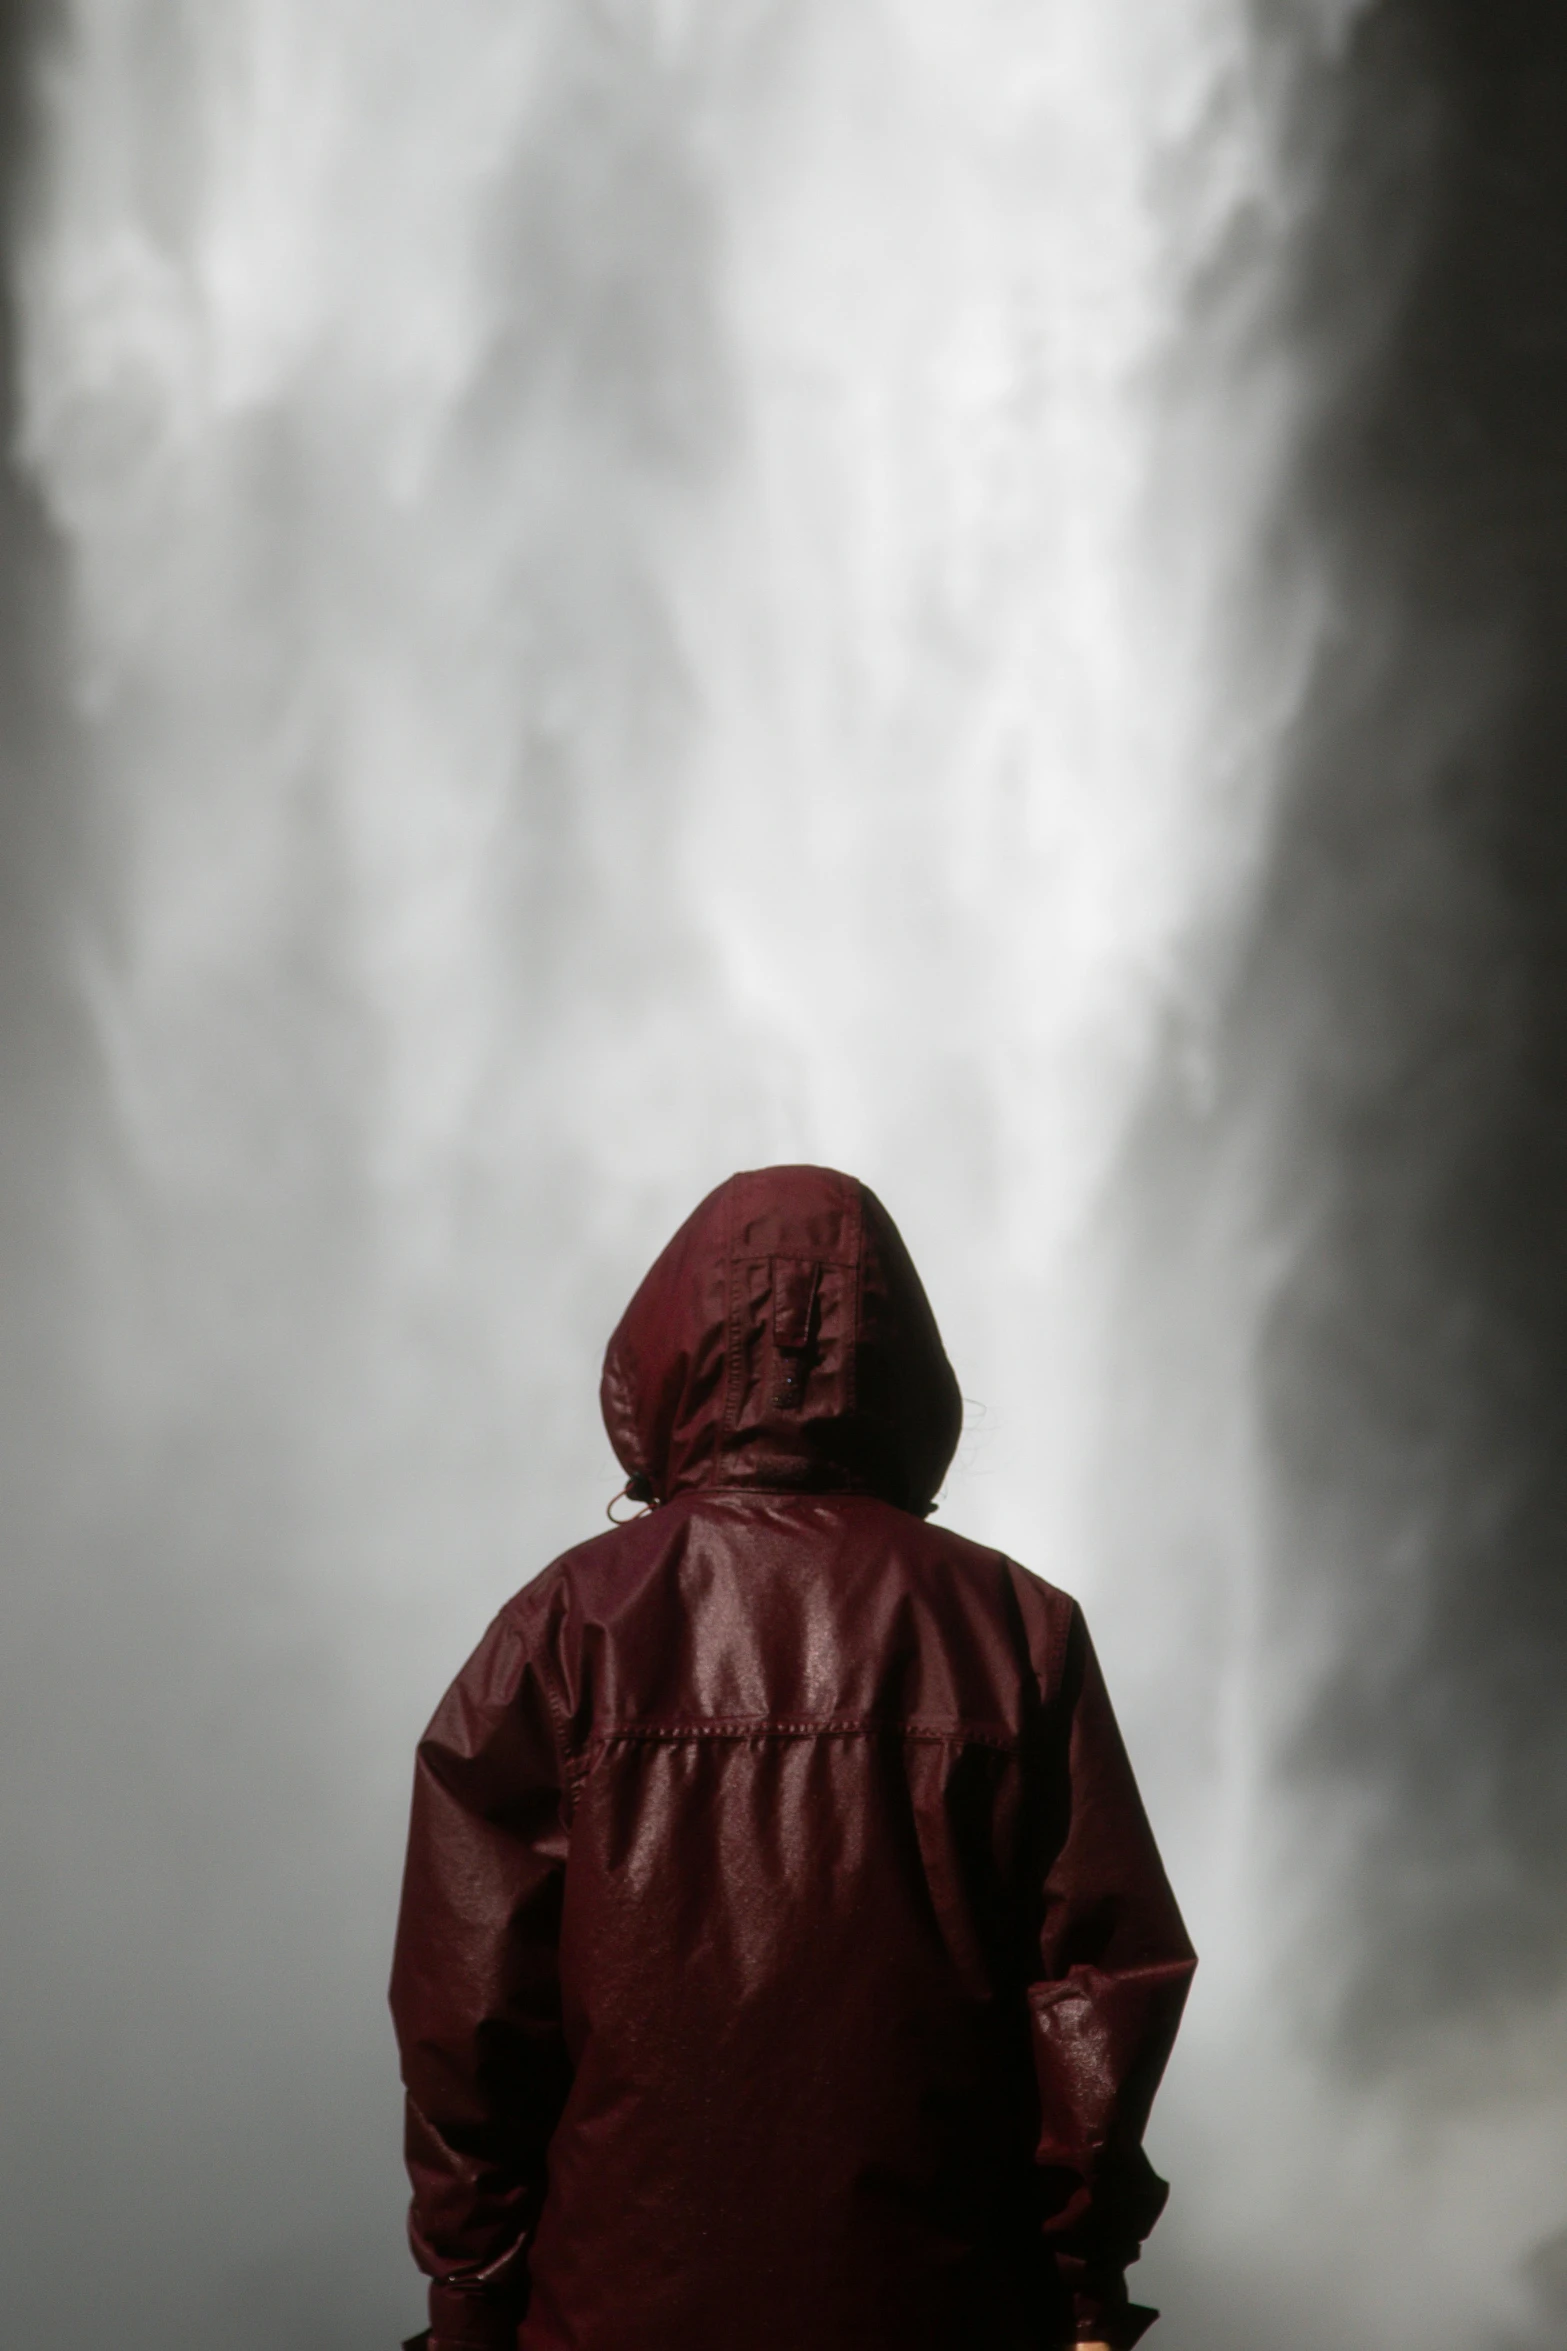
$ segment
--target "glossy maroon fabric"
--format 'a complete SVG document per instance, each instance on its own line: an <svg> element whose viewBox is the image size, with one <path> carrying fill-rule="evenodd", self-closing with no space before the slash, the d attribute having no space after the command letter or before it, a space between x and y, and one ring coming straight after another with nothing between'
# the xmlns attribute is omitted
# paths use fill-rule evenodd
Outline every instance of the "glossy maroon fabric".
<svg viewBox="0 0 1567 2351"><path fill-rule="evenodd" d="M1095 2336L1130 2345L1153 2315L1128 2303L1122 2274L1165 2199L1139 2144L1193 1964L1075 1603L1011 1562L924 1520L957 1436L959 1400L922 1290L890 1220L869 1192L828 1170L780 1169L733 1178L696 1211L640 1289L607 1352L603 1409L619 1457L657 1507L561 1558L501 1611L421 1742L392 1995L407 2088L412 2245L430 2280L433 2351L1026 2351Z"/></svg>

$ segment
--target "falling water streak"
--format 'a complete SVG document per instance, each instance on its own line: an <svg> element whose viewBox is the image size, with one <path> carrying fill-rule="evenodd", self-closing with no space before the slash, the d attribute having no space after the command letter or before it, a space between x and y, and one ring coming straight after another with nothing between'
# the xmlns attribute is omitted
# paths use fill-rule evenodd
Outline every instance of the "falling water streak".
<svg viewBox="0 0 1567 2351"><path fill-rule="evenodd" d="M796 1154L852 1163L885 1190L925 1266L979 1420L949 1512L1090 1596L1228 2009L1200 2006L1172 2108L1191 2274L1168 2343L1217 2341L1225 2287L1196 2269L1264 2227L1301 2342L1405 2342L1401 2252L1359 2237L1342 2286L1305 2287L1323 2253L1228 2042L1318 2151L1329 2127L1256 2004L1259 1960L1242 1933L1261 1787L1246 1357L1266 1276L1205 1227L1173 1345L1139 1370L1155 1419L1199 1387L1226 1488L1219 1502L1163 1460L1147 1497L1106 1499L1103 1421L1139 1325L1118 1291L1150 1097L1202 1101L1210 1030L1266 842L1276 759L1318 627L1311 580L1275 580L1257 618L1262 541L1303 396L1272 336L1271 285L1294 205L1239 0L1041 6L629 0L519 11L496 0L245 0L221 12L76 0L48 76L49 163L25 268L24 455L71 555L80 710L98 844L82 969L122 1155L86 1169L79 1363L113 1523L139 1478L207 1465L178 1506L154 1490L130 1554L205 1685L261 1684L269 1715L214 1784L264 1811L260 1885L348 1883L352 1930L308 1993L266 1994L269 1954L220 1918L178 1979L230 2036L237 2006L296 2041L269 2084L252 2058L153 2089L166 2027L134 2028L90 1967L85 1996L133 2047L104 2143L186 2166L230 2087L252 2118L227 2191L188 2186L201 2258L171 2265L151 2197L110 2186L145 2244L144 2339L178 2339L249 2277L246 2343L306 2313L346 2345L364 2318L317 2314L333 2260L309 2239L315 2176L271 2211L311 2059L354 2075L347 2124L380 2129L369 1990L394 1866L405 1740L489 1605L592 1522L609 1478L590 1420L594 1347L641 1260L700 1189L738 1163ZM395 2312L386 2149L335 2142L348 2278ZM162 1925L128 1892L112 1917L153 1982ZM1187 1580L1143 1574L1130 1554L1195 1529ZM224 1808L190 1830L239 1904ZM1191 1338L1196 1277L1218 1276L1223 1326ZM282 1807L330 1781L325 1826L296 1833ZM1422 2317L1432 2344L1468 2342L1459 2306ZM1202 1747L1163 1729L1171 1680ZM182 1685L153 1657L137 1704ZM267 1761L276 1716L299 1786Z"/></svg>

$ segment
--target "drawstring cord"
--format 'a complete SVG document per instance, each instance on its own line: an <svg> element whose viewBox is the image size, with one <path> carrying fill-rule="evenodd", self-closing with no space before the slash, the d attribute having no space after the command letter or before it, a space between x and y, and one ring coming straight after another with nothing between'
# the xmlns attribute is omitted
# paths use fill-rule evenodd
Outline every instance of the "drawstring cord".
<svg viewBox="0 0 1567 2351"><path fill-rule="evenodd" d="M619 1526L625 1525L648 1513L656 1498L651 1481L642 1473L632 1473L621 1490L614 1495L606 1507L606 1516L612 1525ZM642 1506L624 1517L616 1517L616 1505L622 1501L628 1501Z"/></svg>

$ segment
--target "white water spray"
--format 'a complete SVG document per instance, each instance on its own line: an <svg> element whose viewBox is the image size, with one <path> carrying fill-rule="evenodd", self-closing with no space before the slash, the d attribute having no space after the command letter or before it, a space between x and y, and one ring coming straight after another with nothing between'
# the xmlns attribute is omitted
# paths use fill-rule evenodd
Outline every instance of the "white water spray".
<svg viewBox="0 0 1567 2351"><path fill-rule="evenodd" d="M1137 1375L1155 1413L1217 1433L1206 1476L1106 1498L1106 1432L1125 1350L1125 1187L1150 1099L1203 1088L1205 1040L1266 841L1277 751L1313 641L1311 585L1262 579L1260 550L1301 397L1269 325L1289 207L1239 0L1053 4L738 0L310 1L75 0L48 78L48 160L25 270L23 453L70 553L81 725L99 855L81 947L120 1155L85 1171L78 1360L93 1439L112 1462L207 1463L196 1498L147 1506L173 1619L209 1569L221 1598L145 1691L261 1685L255 1747L216 1749L223 1804L199 1826L225 1909L171 1977L213 2038L131 2014L107 1964L82 1993L128 2051L106 2129L111 2167L150 2141L176 2176L197 2255L173 2260L158 2194L125 2193L107 2258L135 2264L145 2341L365 2340L400 2307L394 2151L374 2010L412 1732L491 1605L594 1522L612 1478L591 1407L597 1348L641 1266L699 1194L735 1166L797 1156L849 1165L883 1191L924 1270L977 1417L945 1510L1089 1598L1223 1999L1257 1989L1242 1913L1259 1758L1250 1723L1252 1519L1244 1378L1258 1279L1229 1236L1200 1234L1191 1265L1221 1275L1213 1314ZM1321 2230L1291 2212L1267 2103L1236 2097L1234 2039L1283 2096L1276 2042L1199 2002L1158 2153L1179 2175L1169 2351L1221 2339L1251 2231L1276 2233L1250 2277L1317 2275ZM1367 2238L1344 2299L1268 2313L1272 2340L1403 2345L1406 2317ZM231 1852L236 1802L275 1882L307 1885L292 1924L314 1962L286 1997ZM344 2089L315 2159L297 2153L305 2083L336 2069ZM189 2176L227 2084L238 2102L217 2181ZM1131 1540L1181 1555L1181 1576L1132 1573ZM296 1827L279 1740L320 1815Z"/></svg>

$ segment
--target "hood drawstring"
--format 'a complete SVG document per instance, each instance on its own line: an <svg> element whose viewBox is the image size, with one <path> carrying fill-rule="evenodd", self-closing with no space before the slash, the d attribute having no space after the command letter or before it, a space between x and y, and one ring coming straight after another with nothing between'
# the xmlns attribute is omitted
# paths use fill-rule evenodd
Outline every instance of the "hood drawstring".
<svg viewBox="0 0 1567 2351"><path fill-rule="evenodd" d="M627 1478L625 1486L613 1496L606 1507L606 1516L612 1525L620 1526L631 1523L637 1518L648 1514L656 1499L651 1481L642 1473L634 1473ZM616 1518L616 1504L623 1500L642 1505L627 1516Z"/></svg>

